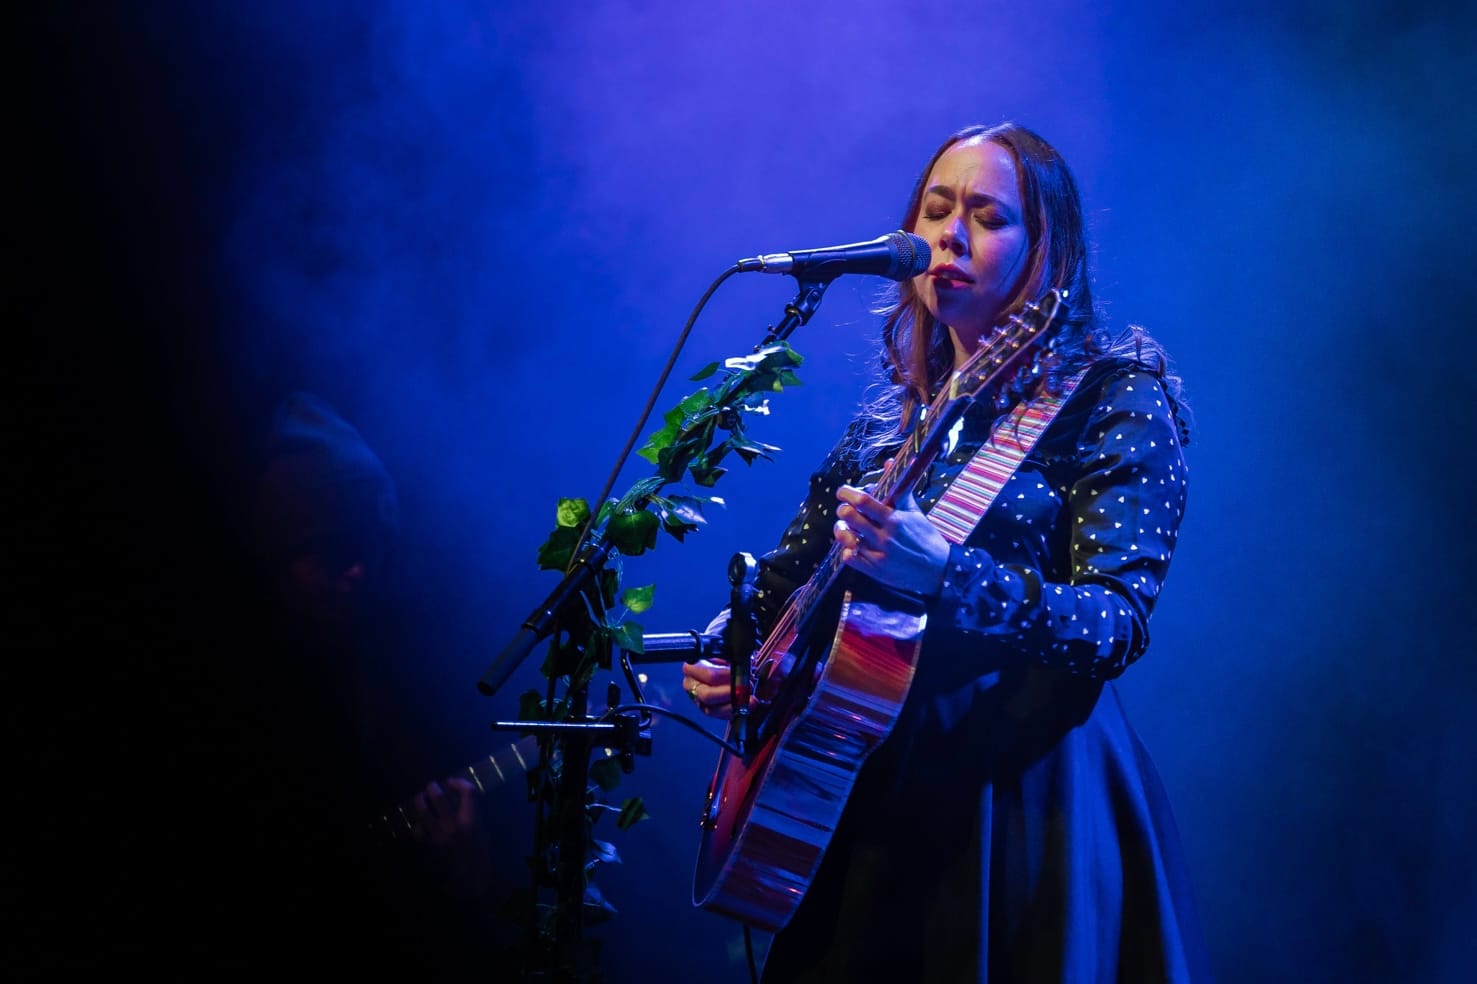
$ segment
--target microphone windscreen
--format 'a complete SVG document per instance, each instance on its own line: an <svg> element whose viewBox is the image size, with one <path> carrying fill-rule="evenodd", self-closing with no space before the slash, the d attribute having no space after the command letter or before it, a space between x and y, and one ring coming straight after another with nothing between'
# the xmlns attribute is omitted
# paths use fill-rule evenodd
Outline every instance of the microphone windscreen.
<svg viewBox="0 0 1477 984"><path fill-rule="evenodd" d="M898 230L887 236L888 246L893 261L885 276L896 281L908 280L923 273L929 268L931 261L931 249L920 236Z"/></svg>

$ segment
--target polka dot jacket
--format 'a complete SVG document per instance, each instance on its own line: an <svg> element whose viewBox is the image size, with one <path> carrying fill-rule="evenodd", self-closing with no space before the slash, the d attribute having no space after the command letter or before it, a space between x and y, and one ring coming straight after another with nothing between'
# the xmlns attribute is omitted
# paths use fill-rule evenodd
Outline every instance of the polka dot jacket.
<svg viewBox="0 0 1477 984"><path fill-rule="evenodd" d="M1186 469L1173 402L1154 374L1140 366L1116 360L1099 363L1090 370L964 545L952 545L942 590L929 606L928 639L1007 660L1013 654L1096 680L1116 677L1147 648L1149 615L1167 572L1186 504ZM863 451L866 423L855 421L811 478L808 495L775 549L761 560L758 603L762 628L771 625L789 594L809 577L831 544L839 484L865 485L875 480L882 455ZM983 401L971 409L916 490L921 507L928 511L987 438L996 415Z"/></svg>

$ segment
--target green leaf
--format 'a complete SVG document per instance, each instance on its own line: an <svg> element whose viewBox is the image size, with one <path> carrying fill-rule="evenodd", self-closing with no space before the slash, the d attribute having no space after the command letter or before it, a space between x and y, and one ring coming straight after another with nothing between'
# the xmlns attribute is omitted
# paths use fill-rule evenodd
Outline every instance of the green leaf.
<svg viewBox="0 0 1477 984"><path fill-rule="evenodd" d="M619 647L629 652L639 654L644 653L643 627L637 623L628 620L609 627L610 639Z"/></svg>
<svg viewBox="0 0 1477 984"><path fill-rule="evenodd" d="M772 461L772 453L782 450L778 447L753 440L735 433L725 442L747 463L752 464L754 460L761 458Z"/></svg>
<svg viewBox="0 0 1477 984"><path fill-rule="evenodd" d="M653 464L657 463L660 452L671 446L681 432L685 415L678 407L664 413L664 426L650 435L645 445L638 451L639 455Z"/></svg>
<svg viewBox="0 0 1477 984"><path fill-rule="evenodd" d="M584 890L583 907L583 920L588 925L598 925L609 921L618 913L616 909L603 895L594 883L587 883ZM587 945L592 941L584 940L580 944Z"/></svg>
<svg viewBox="0 0 1477 984"><path fill-rule="evenodd" d="M676 482L680 480L689 462L697 449L685 442L681 444L676 444L662 449L656 462L661 476L666 482Z"/></svg>
<svg viewBox="0 0 1477 984"><path fill-rule="evenodd" d="M714 404L714 396L705 386L683 398L678 405L680 412L689 420L696 418L712 408Z"/></svg>
<svg viewBox="0 0 1477 984"><path fill-rule="evenodd" d="M658 476L652 476L647 478L639 480L633 484L626 497L632 500L649 499L662 489L666 483Z"/></svg>
<svg viewBox="0 0 1477 984"><path fill-rule="evenodd" d="M697 373L690 377L690 381L699 381L711 377L719 368L719 362L711 362L705 366Z"/></svg>
<svg viewBox="0 0 1477 984"><path fill-rule="evenodd" d="M579 528L560 525L552 532L548 539L538 550L538 565L540 569L563 571L569 566L579 539Z"/></svg>
<svg viewBox="0 0 1477 984"><path fill-rule="evenodd" d="M662 524L665 531L676 540L680 543L685 542L685 537L687 533L691 532L696 528L677 520L670 519L666 516L663 516Z"/></svg>
<svg viewBox="0 0 1477 984"><path fill-rule="evenodd" d="M693 480L699 485L705 487L712 487L722 475L726 474L728 469L719 467L705 467L700 470L695 464L692 470Z"/></svg>
<svg viewBox="0 0 1477 984"><path fill-rule="evenodd" d="M608 756L592 762L589 769L590 780L597 784L599 788L607 792L614 789L620 784L623 774L619 758L615 756Z"/></svg>
<svg viewBox="0 0 1477 984"><path fill-rule="evenodd" d="M637 455L652 464L658 464L662 453L670 444L670 438L662 443L657 443L654 435L649 441L636 451Z"/></svg>
<svg viewBox="0 0 1477 984"><path fill-rule="evenodd" d="M590 852L592 859L592 863L618 864L623 863L615 846L608 842L592 838L590 842Z"/></svg>
<svg viewBox="0 0 1477 984"><path fill-rule="evenodd" d="M582 498L561 498L558 502L556 513L556 522L559 527L568 528L576 528L581 526L589 519L590 509L587 501Z"/></svg>
<svg viewBox="0 0 1477 984"><path fill-rule="evenodd" d="M655 584L626 589L621 595L621 603L634 613L641 613L650 609L653 603Z"/></svg>
<svg viewBox="0 0 1477 984"><path fill-rule="evenodd" d="M701 511L702 500L692 496L675 496L661 501L661 507L658 511L663 523L663 528L681 543L687 533L694 531L707 523Z"/></svg>
<svg viewBox="0 0 1477 984"><path fill-rule="evenodd" d="M785 342L779 342L766 347L756 354L760 357L759 366L764 369L773 370L788 367L794 367L802 364L803 358Z"/></svg>
<svg viewBox="0 0 1477 984"><path fill-rule="evenodd" d="M641 797L633 797L624 801L617 821L617 828L623 830L628 829L636 823L651 817L645 806Z"/></svg>
<svg viewBox="0 0 1477 984"><path fill-rule="evenodd" d="M695 425L690 431L690 439L696 445L703 447L711 445L716 431L721 419L721 411L716 408L703 417L699 425Z"/></svg>
<svg viewBox="0 0 1477 984"><path fill-rule="evenodd" d="M656 515L646 510L618 514L611 519L606 530L606 537L620 552L629 556L638 555L655 546L656 538L660 523Z"/></svg>
<svg viewBox="0 0 1477 984"><path fill-rule="evenodd" d="M618 502L615 511L622 512L643 508L646 504L644 500L648 500L666 484L666 480L660 476L652 476L636 482Z"/></svg>

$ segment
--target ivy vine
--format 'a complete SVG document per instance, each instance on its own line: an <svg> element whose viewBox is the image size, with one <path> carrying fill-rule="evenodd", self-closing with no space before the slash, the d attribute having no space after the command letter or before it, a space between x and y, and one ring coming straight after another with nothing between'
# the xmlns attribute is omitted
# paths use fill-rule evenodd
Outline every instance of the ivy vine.
<svg viewBox="0 0 1477 984"><path fill-rule="evenodd" d="M724 504L720 497L684 488L684 477L700 490L712 489L735 457L747 464L770 458L780 448L754 439L746 432L746 417L768 414L771 395L801 384L796 372L803 359L782 340L747 355L712 363L690 378L693 382L716 380L685 397L664 415L663 424L636 453L655 466L655 473L634 483L623 496L606 500L594 515L586 499L560 498L555 511L556 527L537 552L540 569L568 572L584 543L597 539L614 549L578 605L569 605L540 672L551 682L547 695L531 689L519 698L522 720L560 722L572 716L571 691L583 691L598 670L611 670L615 649L643 653L643 627L631 617L647 612L654 603L655 585L622 587L623 557L635 557L655 548L662 531L679 542L706 524L705 507ZM599 864L620 862L614 846L593 837L594 822L611 813L619 830L650 817L640 797L627 798L618 806L606 801L632 763L612 754L590 763L585 801L586 850L583 919L590 924L608 920L616 911L597 889L594 876ZM561 746L555 741L541 766L529 771L529 796L543 808L553 808L564 769ZM559 862L557 845L541 823L532 864L539 887L554 888ZM546 943L552 942L560 921L557 906L538 905L539 936Z"/></svg>

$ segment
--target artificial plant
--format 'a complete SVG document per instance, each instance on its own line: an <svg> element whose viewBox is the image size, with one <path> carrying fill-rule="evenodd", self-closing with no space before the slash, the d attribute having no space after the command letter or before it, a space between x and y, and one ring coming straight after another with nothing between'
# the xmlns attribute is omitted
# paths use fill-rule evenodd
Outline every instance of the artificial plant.
<svg viewBox="0 0 1477 984"><path fill-rule="evenodd" d="M585 715L587 687L597 670L611 670L615 651L643 652L643 628L632 617L651 608L656 586L622 587L623 559L654 549L662 531L679 541L705 524L704 508L722 498L682 487L685 476L699 489L711 489L726 472L730 455L750 464L780 449L749 437L744 419L751 414L768 415L770 395L800 384L795 371L802 358L782 340L742 356L710 364L691 379L717 381L688 395L664 415L664 423L636 453L655 466L655 473L634 483L624 495L604 501L595 514L586 499L562 498L557 503L555 529L538 551L539 568L568 572L590 542L609 545L608 559L580 597L583 604L567 604L541 670L549 682L545 694L531 689L520 698L522 720L564 722ZM553 905L533 901L536 944L556 970L578 979L593 971L593 948L580 938L582 925L608 920L615 911L599 891L593 878L597 865L620 861L614 846L593 837L594 823L606 813L616 813L616 826L622 830L649 816L639 796L615 806L605 800L632 766L629 755L612 754L587 763L588 748L545 737L540 764L529 772L529 795L538 808L534 855L530 857L535 895L543 888L559 892ZM581 816L557 816L572 799L562 785L570 781L585 785ZM557 833L572 823L582 826L580 858L562 858L571 842ZM640 700L639 686L626 663L627 677ZM555 812L555 823L545 822L545 810Z"/></svg>

